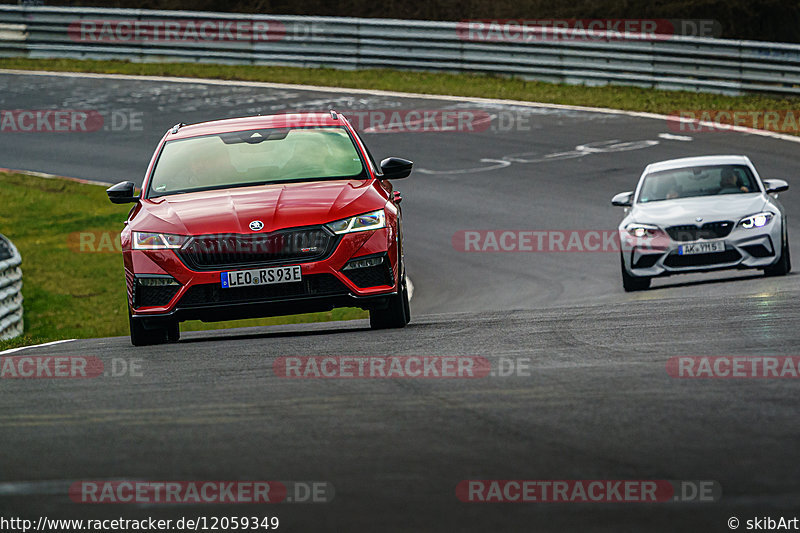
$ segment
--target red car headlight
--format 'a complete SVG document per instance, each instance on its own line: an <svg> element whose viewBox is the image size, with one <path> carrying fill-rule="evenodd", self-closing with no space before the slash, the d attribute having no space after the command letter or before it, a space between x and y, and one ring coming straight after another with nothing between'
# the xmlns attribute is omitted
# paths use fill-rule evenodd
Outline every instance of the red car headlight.
<svg viewBox="0 0 800 533"><path fill-rule="evenodd" d="M386 227L385 214L382 208L375 211L326 224L326 227L336 234L341 234L379 229Z"/></svg>
<svg viewBox="0 0 800 533"><path fill-rule="evenodd" d="M134 250L150 250L173 249L179 249L188 241L189 237L180 235L140 232L134 231L132 234L132 246Z"/></svg>

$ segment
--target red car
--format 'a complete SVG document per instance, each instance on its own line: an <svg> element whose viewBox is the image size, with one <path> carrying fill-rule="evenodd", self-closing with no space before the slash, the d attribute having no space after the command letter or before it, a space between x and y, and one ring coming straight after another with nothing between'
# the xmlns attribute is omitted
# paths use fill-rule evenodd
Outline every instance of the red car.
<svg viewBox="0 0 800 533"><path fill-rule="evenodd" d="M358 307L369 311L371 328L403 328L410 319L403 255L400 195L387 180L408 177L414 163L400 158L387 158L378 167L360 137L342 114L331 113L305 113L241 118L172 127L161 140L147 170L140 196L135 195L133 182L122 182L106 190L113 203L135 203L121 236L129 306L131 342L136 346L178 341L180 334L179 322L187 320L215 321L325 311L338 307Z"/></svg>

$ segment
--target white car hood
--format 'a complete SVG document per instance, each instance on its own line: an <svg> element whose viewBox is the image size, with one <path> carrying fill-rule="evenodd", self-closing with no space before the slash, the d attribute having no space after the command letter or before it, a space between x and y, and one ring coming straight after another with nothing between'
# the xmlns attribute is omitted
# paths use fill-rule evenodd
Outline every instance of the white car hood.
<svg viewBox="0 0 800 533"><path fill-rule="evenodd" d="M629 220L641 223L648 223L668 226L687 224L698 224L697 218L702 218L701 223L724 220L729 220L735 223L744 217L763 211L768 203L762 193L748 193L686 198L640 203L635 204L629 215Z"/></svg>

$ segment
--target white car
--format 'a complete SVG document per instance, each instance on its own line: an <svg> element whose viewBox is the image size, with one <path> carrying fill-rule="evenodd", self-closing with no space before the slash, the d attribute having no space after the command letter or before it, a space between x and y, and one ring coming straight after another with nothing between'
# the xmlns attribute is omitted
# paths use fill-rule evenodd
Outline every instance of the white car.
<svg viewBox="0 0 800 533"><path fill-rule="evenodd" d="M620 193L612 199L612 205L625 207L626 215L619 227L621 242L621 267L623 286L627 292L649 288L652 277L731 268L755 268L764 270L767 275L786 275L791 268L786 219L783 207L777 200L777 194L788 189L786 181L776 179L762 180L751 161L746 156L705 156L669 160L648 165L641 176L635 191Z"/></svg>

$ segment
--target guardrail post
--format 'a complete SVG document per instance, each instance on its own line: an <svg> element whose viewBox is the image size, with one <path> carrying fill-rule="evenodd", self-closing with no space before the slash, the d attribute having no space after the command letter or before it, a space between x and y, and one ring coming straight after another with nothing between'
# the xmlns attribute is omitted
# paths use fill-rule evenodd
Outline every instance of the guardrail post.
<svg viewBox="0 0 800 533"><path fill-rule="evenodd" d="M20 336L23 332L22 282L21 257L15 246L4 236L0 234L0 340L6 340Z"/></svg>

